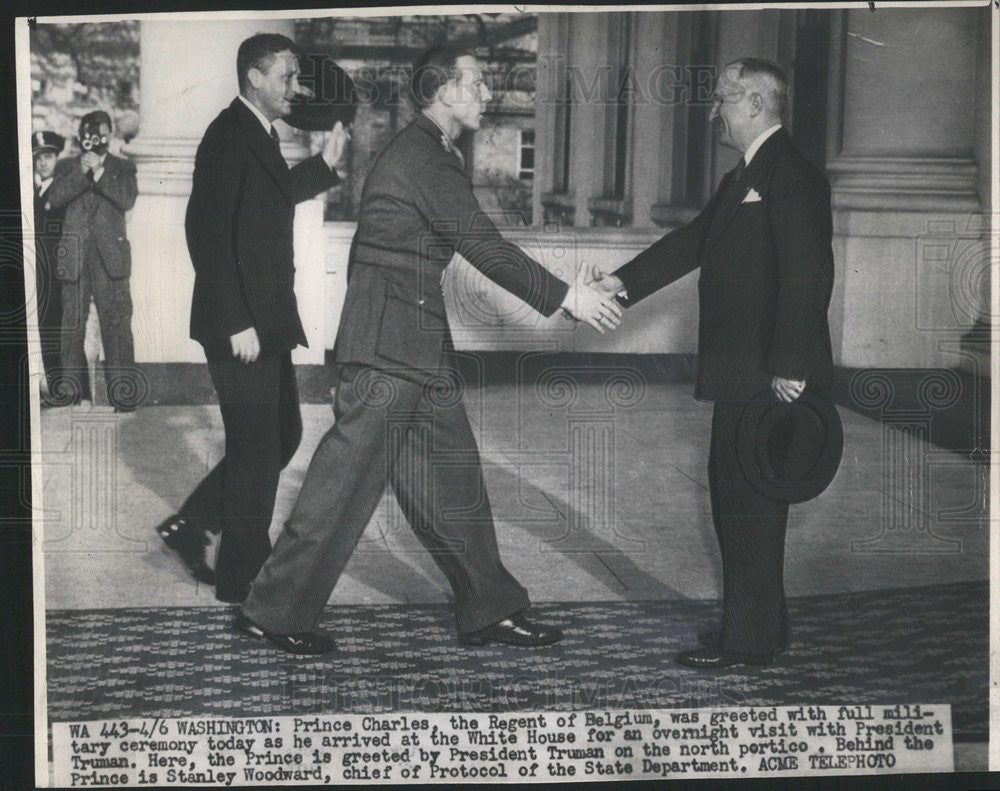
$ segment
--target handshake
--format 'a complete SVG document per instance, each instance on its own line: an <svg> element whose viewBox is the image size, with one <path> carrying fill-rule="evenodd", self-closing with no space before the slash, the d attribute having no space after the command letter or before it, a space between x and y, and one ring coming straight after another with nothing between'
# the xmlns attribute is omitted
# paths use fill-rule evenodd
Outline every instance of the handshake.
<svg viewBox="0 0 1000 791"><path fill-rule="evenodd" d="M623 290L622 281L614 275L605 273L596 265L591 268L583 264L577 277L569 289L561 306L565 315L577 321L586 322L602 334L608 329L614 329L619 326L623 310L614 297Z"/></svg>

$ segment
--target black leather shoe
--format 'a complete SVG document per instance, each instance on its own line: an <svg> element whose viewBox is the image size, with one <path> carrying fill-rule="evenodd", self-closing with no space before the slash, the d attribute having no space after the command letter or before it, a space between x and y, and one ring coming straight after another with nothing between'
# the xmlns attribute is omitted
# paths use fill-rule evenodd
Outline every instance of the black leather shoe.
<svg viewBox="0 0 1000 791"><path fill-rule="evenodd" d="M215 572L205 563L204 550L209 541L204 531L194 528L178 515L173 515L156 527L156 532L168 547L178 553L188 570L196 580L208 585L215 585Z"/></svg>
<svg viewBox="0 0 1000 791"><path fill-rule="evenodd" d="M722 643L722 636L720 631L706 631L698 634L697 638L700 645L707 648L717 649L721 649ZM774 653L779 654L784 653L788 647L787 639Z"/></svg>
<svg viewBox="0 0 1000 791"><path fill-rule="evenodd" d="M288 652L299 655L312 655L316 656L330 653L336 650L336 644L331 637L317 633L276 634L266 631L241 612L237 616L235 626L237 630L251 636L265 639Z"/></svg>
<svg viewBox="0 0 1000 791"><path fill-rule="evenodd" d="M521 612L476 631L460 635L460 643L472 646L480 646L493 642L522 647L538 647L552 644L562 640L563 634L558 628L532 622L525 618Z"/></svg>
<svg viewBox="0 0 1000 791"><path fill-rule="evenodd" d="M676 657L677 662L682 665L698 669L719 669L739 665L765 666L774 663L775 654L745 654L725 652L717 648L703 647L681 652Z"/></svg>

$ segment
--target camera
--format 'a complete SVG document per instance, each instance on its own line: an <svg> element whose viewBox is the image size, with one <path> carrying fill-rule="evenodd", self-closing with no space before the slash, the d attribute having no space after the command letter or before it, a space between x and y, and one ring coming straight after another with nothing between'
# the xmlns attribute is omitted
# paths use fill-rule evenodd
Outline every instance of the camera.
<svg viewBox="0 0 1000 791"><path fill-rule="evenodd" d="M81 148L85 151L93 151L98 154L102 154L107 151L109 139L106 135L101 135L101 123L88 123L87 122L81 128L80 141Z"/></svg>

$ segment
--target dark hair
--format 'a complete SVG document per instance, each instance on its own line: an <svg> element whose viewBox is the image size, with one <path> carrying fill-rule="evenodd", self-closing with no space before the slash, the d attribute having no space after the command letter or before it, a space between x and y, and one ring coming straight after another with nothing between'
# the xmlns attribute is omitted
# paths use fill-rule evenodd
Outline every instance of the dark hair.
<svg viewBox="0 0 1000 791"><path fill-rule="evenodd" d="M237 74L240 93L245 90L248 72L252 67L265 72L269 68L277 54L286 51L298 54L298 48L294 41L284 35L268 33L258 33L243 41L238 49L237 58Z"/></svg>
<svg viewBox="0 0 1000 791"><path fill-rule="evenodd" d="M462 56L473 56L468 50L448 45L437 45L422 53L414 63L411 79L411 96L418 109L432 105L439 88L457 75L456 62Z"/></svg>
<svg viewBox="0 0 1000 791"><path fill-rule="evenodd" d="M105 123L110 129L114 128L109 114L102 110L96 110L86 114L81 118L79 126L79 132L82 136L85 127L95 127Z"/></svg>
<svg viewBox="0 0 1000 791"><path fill-rule="evenodd" d="M789 91L789 85L783 69L777 64L772 61L760 58L745 57L732 62L730 66L739 66L739 78L743 79L749 76L767 75L774 81L774 97L775 107L778 115L782 115L788 103Z"/></svg>

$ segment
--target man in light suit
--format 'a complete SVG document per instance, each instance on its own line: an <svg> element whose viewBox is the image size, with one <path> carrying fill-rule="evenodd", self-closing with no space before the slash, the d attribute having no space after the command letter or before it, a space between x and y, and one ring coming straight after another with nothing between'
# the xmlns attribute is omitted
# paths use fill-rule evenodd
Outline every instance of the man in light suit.
<svg viewBox="0 0 1000 791"><path fill-rule="evenodd" d="M105 360L108 399L117 412L132 412L136 407L135 396L134 345L131 327L132 305L130 290L131 250L126 234L125 213L134 206L138 192L135 165L111 154L107 150L112 129L110 116L104 111L94 111L82 117L79 129L81 155L59 161L46 197L52 210L64 210L63 237L67 254L60 262L56 275L61 281L62 323L60 350L63 376L73 389L72 402L78 402L90 389L84 346L87 318L92 297L97 309Z"/></svg>
<svg viewBox="0 0 1000 791"><path fill-rule="evenodd" d="M226 437L225 456L190 495L178 513L157 527L158 535L179 554L197 580L215 585L218 600L241 603L271 548L268 533L280 474L299 445L302 427L291 349L306 344L294 294L293 223L296 204L336 185L340 179L335 169L348 135L339 122L327 138L323 150L290 169L283 158L273 121L290 113L292 97L299 91L296 46L287 36L260 33L242 42L236 57L240 95L209 125L198 148L185 226L195 276L189 334L203 345L219 401ZM222 532L214 573L204 562L205 531Z"/></svg>
<svg viewBox="0 0 1000 791"><path fill-rule="evenodd" d="M389 482L414 532L449 581L454 597L460 642L477 646L492 641L523 646L543 646L561 639L560 630L530 620L524 614L530 603L526 591L501 563L476 443L463 406L441 286L442 273L456 251L491 279L547 317L561 308L602 331L618 326L620 307L579 280L568 286L503 238L480 209L455 140L464 129L477 130L489 94L478 62L468 52L436 46L415 63L411 88L420 112L379 154L366 179L349 263L348 286L336 344L339 379L334 407L336 422L318 446L292 514L245 601L236 627L295 653L322 654L336 649L331 636L313 631L337 581Z"/></svg>
<svg viewBox="0 0 1000 791"><path fill-rule="evenodd" d="M795 401L807 386L814 397L827 395L832 381L832 358L827 313L833 277L830 189L827 180L794 146L780 119L789 90L782 69L770 62L747 57L726 66L715 92L712 118L719 126L721 143L742 153L739 165L725 176L703 212L689 224L672 232L608 276L595 271L595 285L630 306L700 266L697 399L714 401L709 476L713 520L722 555L724 594L721 632L701 636L704 646L679 654L679 663L698 668L718 668L737 664L768 665L788 644L788 627L783 585L784 538L789 505L758 492L743 474L737 452L737 429L745 403L767 387L783 402Z"/></svg>

